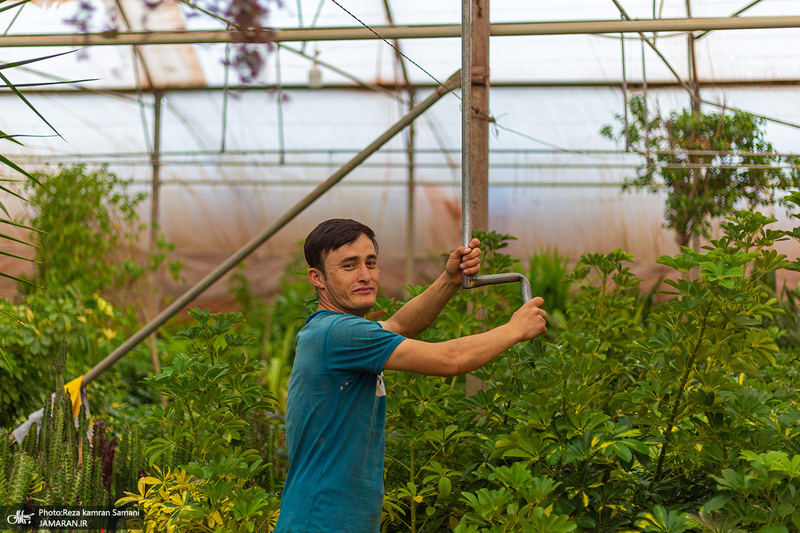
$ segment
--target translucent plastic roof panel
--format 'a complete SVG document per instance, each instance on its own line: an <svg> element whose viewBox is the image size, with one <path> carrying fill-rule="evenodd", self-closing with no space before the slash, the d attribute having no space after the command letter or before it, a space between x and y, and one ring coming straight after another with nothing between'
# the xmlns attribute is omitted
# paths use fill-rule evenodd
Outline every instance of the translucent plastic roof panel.
<svg viewBox="0 0 800 533"><path fill-rule="evenodd" d="M621 83L624 78L630 82L676 82L674 71L684 80L689 76L685 34L679 33L646 34L657 50L642 44L637 34L626 34L624 76L620 35L569 35L514 37L494 37L490 40L492 83ZM131 47L101 47L38 65L34 68L64 79L100 78L88 86L114 88L148 86L148 76L157 88L238 85L237 72L226 71L226 57L230 62L230 45L162 45L138 47L138 63ZM121 0L114 2L69 0L44 6L32 4L0 14L0 28L9 34L72 33L81 29L97 32L115 28L121 31L225 30L224 22L169 1L154 10L146 8L141 0ZM699 78L705 82L800 80L800 29L774 29L770 30L721 30L698 36L696 55ZM353 84L352 76L367 83L393 84L401 77L395 61L395 51L385 42L376 39L361 41L331 41L283 44L309 56L286 52L279 57L269 53L266 45L254 45L268 60L256 82L262 84L306 85L313 57L351 76L347 77L322 66L324 84ZM265 24L276 29L307 27L381 27L390 24L383 0L301 0L267 4L271 10ZM493 1L490 6L492 23L564 21L620 20L623 16L613 1L571 0L556 2L521 0ZM400 40L400 47L405 56L411 82L428 84L444 80L461 66L460 41L456 38ZM693 17L730 17L751 6L737 16L800 16L800 3L792 0L772 0L755 3L731 0L692 0L690 4ZM392 19L396 25L460 24L461 4L458 0L438 1L406 0L389 2ZM647 1L622 0L620 4L630 18L686 18L686 0ZM6 61L63 51L49 48L18 50L3 48L0 57ZM15 81L33 81L37 77L17 72ZM68 21L85 18L83 26ZM78 8L91 5L91 12Z"/></svg>

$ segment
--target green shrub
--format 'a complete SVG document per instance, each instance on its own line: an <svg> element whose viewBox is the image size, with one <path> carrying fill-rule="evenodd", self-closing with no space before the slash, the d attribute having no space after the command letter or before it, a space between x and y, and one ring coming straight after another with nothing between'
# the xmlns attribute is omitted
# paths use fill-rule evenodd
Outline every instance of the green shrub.
<svg viewBox="0 0 800 533"><path fill-rule="evenodd" d="M515 347L477 373L488 388L466 399L459 381L397 373L387 376L387 444L384 531L432 531L458 527L460 531L689 531L789 531L797 525L795 464L800 440L800 412L797 397L797 354L780 350L776 341L786 334L776 324L786 307L764 287L763 279L780 269L800 266L773 251L773 244L800 234L770 229L775 220L755 212L737 211L721 226L725 235L700 252L689 250L658 262L679 272L679 280L667 282L670 299L649 309L627 264L633 257L621 251L583 255L570 278L578 289L566 306L566 323L553 343L538 340ZM515 307L515 286L495 291L458 294L425 338L435 340L467 334L506 320ZM487 251L487 264L509 268L510 260L499 259L497 249ZM800 195L791 195L786 201L800 205ZM397 305L381 304L386 311Z"/></svg>
<svg viewBox="0 0 800 533"><path fill-rule="evenodd" d="M149 463L156 474L140 479L137 493L129 493L117 503L132 502L145 512L145 531L161 531L167 524L177 531L205 531L246 532L271 530L277 517L278 498L253 482L257 476L272 465L264 464L257 450L243 448L250 428L245 420L249 411L274 408L274 398L258 381L262 364L248 356L244 349L248 341L231 330L242 319L240 314L213 314L194 309L189 313L198 323L178 335L185 343L185 352L175 356L171 365L145 382L170 400L166 406L156 406L147 422L162 435L152 440L146 451Z"/></svg>

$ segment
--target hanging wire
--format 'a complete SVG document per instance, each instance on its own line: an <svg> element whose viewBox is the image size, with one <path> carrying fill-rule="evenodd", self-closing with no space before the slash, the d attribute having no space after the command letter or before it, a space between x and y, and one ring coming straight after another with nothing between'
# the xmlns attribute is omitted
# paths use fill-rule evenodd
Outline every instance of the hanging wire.
<svg viewBox="0 0 800 533"><path fill-rule="evenodd" d="M366 24L360 19L344 7L336 0L330 0L339 7L346 13L381 40L396 51L399 54L436 82L438 85L443 86L444 84L424 68L401 51L390 42L379 34L372 28ZM450 93L458 96L454 91Z"/></svg>
<svg viewBox="0 0 800 533"><path fill-rule="evenodd" d="M321 13L321 10L324 4L325 0L320 0L320 1L316 10L310 26L311 28L316 27L316 24ZM301 49L304 53L307 41L302 42Z"/></svg>

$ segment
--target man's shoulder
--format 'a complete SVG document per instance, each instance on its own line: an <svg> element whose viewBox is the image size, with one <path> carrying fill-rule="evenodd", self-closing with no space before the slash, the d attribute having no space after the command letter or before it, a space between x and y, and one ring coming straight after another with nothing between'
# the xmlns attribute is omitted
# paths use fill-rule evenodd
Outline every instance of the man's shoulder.
<svg viewBox="0 0 800 533"><path fill-rule="evenodd" d="M399 337L399 336L383 328L380 323L355 315L326 310L322 310L314 313L307 321L305 327L301 330L300 335L318 339L323 336L324 342L336 345L341 344L359 346L376 341L382 342L388 337Z"/></svg>
<svg viewBox="0 0 800 533"><path fill-rule="evenodd" d="M341 313L335 311L325 310L319 310L312 314L306 321L306 327L321 328L327 329L333 327L377 327L382 329L379 323L367 319L356 315Z"/></svg>

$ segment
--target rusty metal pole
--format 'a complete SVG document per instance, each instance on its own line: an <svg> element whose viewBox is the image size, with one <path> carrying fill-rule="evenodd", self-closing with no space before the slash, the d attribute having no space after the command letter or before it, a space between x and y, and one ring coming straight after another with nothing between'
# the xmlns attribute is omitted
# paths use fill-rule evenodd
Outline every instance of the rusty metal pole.
<svg viewBox="0 0 800 533"><path fill-rule="evenodd" d="M151 215L151 222L149 238L149 252L151 256L155 255L158 247L157 243L160 230L160 190L161 150L162 110L163 92L156 90L154 106L154 136L153 149L151 154L152 168ZM148 298L148 311L147 321L152 320L158 313L159 301L158 297L159 291L159 276L160 268L156 267L154 271L150 273L150 284ZM148 338L148 345L151 355L154 371L157 375L162 370L156 344L156 335L154 331Z"/></svg>
<svg viewBox="0 0 800 533"><path fill-rule="evenodd" d="M470 106L469 115L470 128L469 147L471 160L470 169L470 213L472 230L488 231L488 164L489 150L488 128L489 106L489 0L464 0L471 3L471 19L470 23L471 41L469 48L471 57L464 57L470 64L471 99L461 104ZM486 384L472 374L467 374L465 386L467 396L471 396L479 390L486 390ZM461 237L466 240L465 246L472 235Z"/></svg>
<svg viewBox="0 0 800 533"><path fill-rule="evenodd" d="M488 231L488 205L489 183L488 171L489 165L489 41L490 32L489 11L489 0L472 0L472 14L471 29L472 33L471 58L471 108L470 112L471 122L471 194L472 230Z"/></svg>

